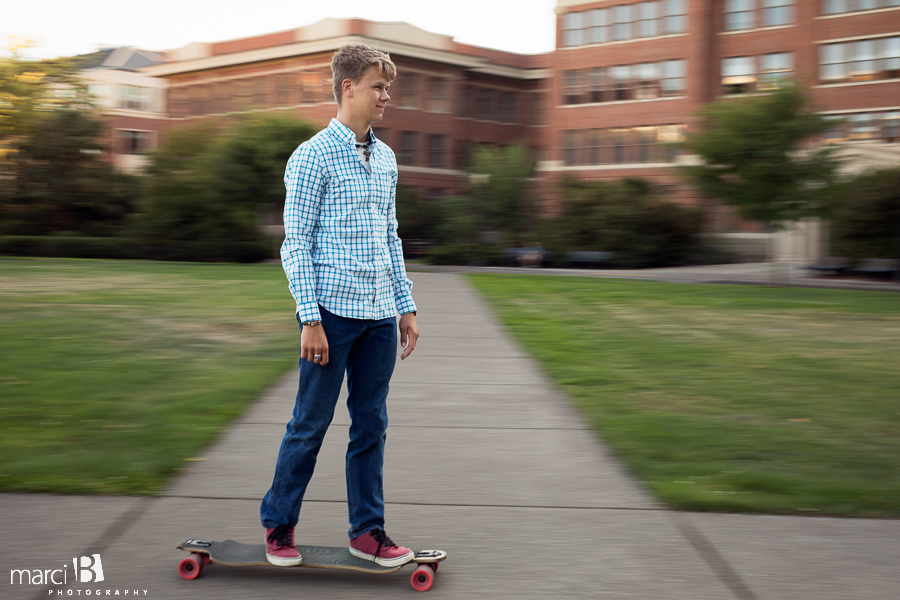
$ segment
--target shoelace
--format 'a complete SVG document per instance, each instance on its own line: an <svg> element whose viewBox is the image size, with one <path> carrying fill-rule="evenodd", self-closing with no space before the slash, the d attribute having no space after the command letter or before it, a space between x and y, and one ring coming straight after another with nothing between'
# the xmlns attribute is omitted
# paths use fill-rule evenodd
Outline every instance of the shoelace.
<svg viewBox="0 0 900 600"><path fill-rule="evenodd" d="M381 551L383 548L396 547L398 546L387 536L385 531L381 529L375 529L371 533L375 540L379 542L379 546L374 556L380 556Z"/></svg>
<svg viewBox="0 0 900 600"><path fill-rule="evenodd" d="M293 545L293 528L288 525L279 525L271 532L267 538L267 542L276 544L276 548L280 548Z"/></svg>

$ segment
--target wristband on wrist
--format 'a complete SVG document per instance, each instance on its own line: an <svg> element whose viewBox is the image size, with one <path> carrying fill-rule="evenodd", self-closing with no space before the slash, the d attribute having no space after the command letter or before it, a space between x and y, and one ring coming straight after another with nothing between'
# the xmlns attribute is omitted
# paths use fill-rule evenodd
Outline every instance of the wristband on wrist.
<svg viewBox="0 0 900 600"><path fill-rule="evenodd" d="M303 327L304 326L316 326L321 325L322 321L320 320L309 320L311 321L306 321L302 322Z"/></svg>

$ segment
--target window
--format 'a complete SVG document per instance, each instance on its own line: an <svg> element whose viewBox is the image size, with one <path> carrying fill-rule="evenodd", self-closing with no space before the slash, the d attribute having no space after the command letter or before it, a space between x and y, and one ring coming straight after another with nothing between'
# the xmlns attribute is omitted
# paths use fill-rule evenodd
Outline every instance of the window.
<svg viewBox="0 0 900 600"><path fill-rule="evenodd" d="M858 113L843 115L825 115L825 119L832 122L832 127L821 135L821 141L828 143L840 142L850 140L882 140L890 143L900 141L900 111L887 111L885 112L876 112Z"/></svg>
<svg viewBox="0 0 900 600"><path fill-rule="evenodd" d="M547 110L546 112L547 101L546 96L542 94L532 94L532 102L531 113L533 116L533 125L539 126L546 125L547 117Z"/></svg>
<svg viewBox="0 0 900 600"><path fill-rule="evenodd" d="M399 165L403 165L412 166L416 164L416 156L418 152L418 132L402 131L400 135L399 153L395 156Z"/></svg>
<svg viewBox="0 0 900 600"><path fill-rule="evenodd" d="M829 15L885 8L900 7L900 0L822 0L822 14Z"/></svg>
<svg viewBox="0 0 900 600"><path fill-rule="evenodd" d="M250 107L252 99L252 93L251 82L248 80L235 81L232 87L234 95L234 99L233 106L240 110L246 109Z"/></svg>
<svg viewBox="0 0 900 600"><path fill-rule="evenodd" d="M151 89L149 88L130 85L121 85L119 88L120 96L119 107L125 109L141 111L150 111L150 95Z"/></svg>
<svg viewBox="0 0 900 600"><path fill-rule="evenodd" d="M881 69L884 73L886 78L900 78L900 36L888 38L881 40L881 54L882 60L881 65Z"/></svg>
<svg viewBox="0 0 900 600"><path fill-rule="evenodd" d="M662 63L663 67L661 86L661 96L671 96L684 95L686 88L686 60L681 59L679 60L669 60Z"/></svg>
<svg viewBox="0 0 900 600"><path fill-rule="evenodd" d="M614 98L617 101L631 100L631 66L615 66L610 69Z"/></svg>
<svg viewBox="0 0 900 600"><path fill-rule="evenodd" d="M637 81L636 95L636 99L651 99L659 96L659 81L660 77L658 64L654 63L643 63L638 65L634 69Z"/></svg>
<svg viewBox="0 0 900 600"><path fill-rule="evenodd" d="M429 138L429 167L434 168L446 168L447 152L447 135L431 135Z"/></svg>
<svg viewBox="0 0 900 600"><path fill-rule="evenodd" d="M632 38L632 18L633 16L632 5L621 5L613 8L615 15L615 40L627 40Z"/></svg>
<svg viewBox="0 0 900 600"><path fill-rule="evenodd" d="M104 84L88 84L88 91L91 97L95 99L106 99L109 90L109 86Z"/></svg>
<svg viewBox="0 0 900 600"><path fill-rule="evenodd" d="M638 5L639 19L637 26L637 33L639 37L650 37L658 35L659 31L659 25L658 14L660 1L649 1L647 2L642 2Z"/></svg>
<svg viewBox="0 0 900 600"><path fill-rule="evenodd" d="M258 77L252 80L251 79L252 93L252 106L259 108L260 107L264 107L268 105L269 89L269 77Z"/></svg>
<svg viewBox="0 0 900 600"><path fill-rule="evenodd" d="M619 65L611 67L601 67L563 72L562 93L562 103L566 105L648 99L662 97L683 95L686 87L686 59L677 59L655 63L643 63L635 65Z"/></svg>
<svg viewBox="0 0 900 600"><path fill-rule="evenodd" d="M900 141L900 111L894 111L885 113L883 121L882 134L885 140L892 143L895 142Z"/></svg>
<svg viewBox="0 0 900 600"><path fill-rule="evenodd" d="M300 80L300 103L305 104L313 104L321 102L322 83L320 74L317 72L303 72L299 74Z"/></svg>
<svg viewBox="0 0 900 600"><path fill-rule="evenodd" d="M479 120L495 120L494 101L495 92L491 89L485 88L476 88L475 99L475 118Z"/></svg>
<svg viewBox="0 0 900 600"><path fill-rule="evenodd" d="M213 84L213 91L214 95L213 104L213 111L220 114L230 112L232 104L231 87L231 82L221 82Z"/></svg>
<svg viewBox="0 0 900 600"><path fill-rule="evenodd" d="M589 79L588 86L589 102L594 103L604 102L605 97L606 79L605 70L599 67L588 70Z"/></svg>
<svg viewBox="0 0 900 600"><path fill-rule="evenodd" d="M584 18L587 13L581 12L572 12L563 15L563 46L578 46L583 44L583 24Z"/></svg>
<svg viewBox="0 0 900 600"><path fill-rule="evenodd" d="M190 115L198 116L208 114L210 110L209 95L210 87L205 85L195 85L187 88L188 98L188 111Z"/></svg>
<svg viewBox="0 0 900 600"><path fill-rule="evenodd" d="M275 106L287 106L291 104L291 89L293 86L293 74L280 74L276 76Z"/></svg>
<svg viewBox="0 0 900 600"><path fill-rule="evenodd" d="M622 164L626 162L626 148L627 142L626 138L629 132L627 129L611 129L613 154L612 161L615 164Z"/></svg>
<svg viewBox="0 0 900 600"><path fill-rule="evenodd" d="M472 86L468 85L461 85L457 88L459 91L459 99L457 105L457 115L463 118L474 118L474 90Z"/></svg>
<svg viewBox="0 0 900 600"><path fill-rule="evenodd" d="M582 99L584 71L580 70L563 71L563 105L579 104L582 103Z"/></svg>
<svg viewBox="0 0 900 600"><path fill-rule="evenodd" d="M725 31L733 31L753 28L755 26L754 15L754 0L726 0L725 5Z"/></svg>
<svg viewBox="0 0 900 600"><path fill-rule="evenodd" d="M576 163L576 158L575 131L564 131L562 134L562 147L563 163L567 166L574 166Z"/></svg>
<svg viewBox="0 0 900 600"><path fill-rule="evenodd" d="M500 98L500 122L513 124L519 122L519 98L515 93L509 92L502 92Z"/></svg>
<svg viewBox="0 0 900 600"><path fill-rule="evenodd" d="M443 78L431 78L428 90L428 96L426 99L426 110L433 112L449 112L450 106L448 90L449 88L449 82Z"/></svg>
<svg viewBox="0 0 900 600"><path fill-rule="evenodd" d="M121 142L120 147L120 153L133 155L140 154L152 147L152 132L131 130L119 130L119 134Z"/></svg>
<svg viewBox="0 0 900 600"><path fill-rule="evenodd" d="M187 88L170 88L168 101L169 111L173 116L180 117L186 116L188 113L188 92Z"/></svg>
<svg viewBox="0 0 900 600"><path fill-rule="evenodd" d="M561 145L563 163L568 166L607 164L647 163L672 162L675 158L677 151L671 144L683 140L685 128L683 125L664 125L627 128L580 130L562 132Z"/></svg>
<svg viewBox="0 0 900 600"><path fill-rule="evenodd" d="M421 108L422 104L420 76L415 73L405 73L397 76L390 89L389 94L392 98L392 103L397 106L408 108Z"/></svg>
<svg viewBox="0 0 900 600"><path fill-rule="evenodd" d="M783 81L791 77L793 60L792 53L773 53L760 56L760 73L759 90L768 90L777 89Z"/></svg>
<svg viewBox="0 0 900 600"><path fill-rule="evenodd" d="M610 41L609 9L604 8L590 11L590 17L591 21L590 30L589 43L604 43Z"/></svg>
<svg viewBox="0 0 900 600"><path fill-rule="evenodd" d="M662 162L673 162L676 158L679 150L673 144L684 140L686 129L686 125L665 125L659 127L657 133L657 138L662 150Z"/></svg>
<svg viewBox="0 0 900 600"><path fill-rule="evenodd" d="M820 52L819 78L824 83L855 82L883 79L891 79L900 77L900 35L883 38L821 45Z"/></svg>
<svg viewBox="0 0 900 600"><path fill-rule="evenodd" d="M664 33L669 34L686 32L687 28L687 11L686 0L665 0L666 12L663 29Z"/></svg>
<svg viewBox="0 0 900 600"><path fill-rule="evenodd" d="M790 24L794 22L794 18L793 14L794 8L794 0L763 0L763 7L762 22L763 26L774 26Z"/></svg>
<svg viewBox="0 0 900 600"><path fill-rule="evenodd" d="M637 140L637 163L645 163L658 162L657 139L657 127L639 127L635 129Z"/></svg>
<svg viewBox="0 0 900 600"><path fill-rule="evenodd" d="M722 78L723 94L730 95L748 93L754 91L756 86L756 74L753 57L733 57L723 59Z"/></svg>
<svg viewBox="0 0 900 600"><path fill-rule="evenodd" d="M636 4L625 4L579 12L565 13L562 18L562 47L569 47L590 44L596 44L657 36L663 34L684 33L687 28L687 0L645 0Z"/></svg>

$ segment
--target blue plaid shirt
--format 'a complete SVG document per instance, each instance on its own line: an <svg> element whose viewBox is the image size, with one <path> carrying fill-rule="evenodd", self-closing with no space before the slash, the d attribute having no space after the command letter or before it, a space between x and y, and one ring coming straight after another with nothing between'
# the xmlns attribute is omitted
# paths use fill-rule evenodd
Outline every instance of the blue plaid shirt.
<svg viewBox="0 0 900 600"><path fill-rule="evenodd" d="M411 294L412 283L406 276L401 241L397 235L396 204L397 165L393 150L372 135L371 175L363 164L355 147L356 135L337 119L332 119L328 127L297 147L288 162L285 173L286 197L284 212L285 238L281 251L282 263L301 321L321 319L318 304L336 315L358 319L381 319L417 310Z"/></svg>

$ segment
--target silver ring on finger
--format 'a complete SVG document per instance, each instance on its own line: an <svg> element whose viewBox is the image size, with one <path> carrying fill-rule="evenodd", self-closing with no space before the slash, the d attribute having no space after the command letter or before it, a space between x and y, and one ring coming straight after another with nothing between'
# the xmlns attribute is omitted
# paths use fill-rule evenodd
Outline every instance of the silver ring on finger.
<svg viewBox="0 0 900 600"><path fill-rule="evenodd" d="M322 355L320 354L315 354L314 356L314 360L317 361L322 359Z"/></svg>

